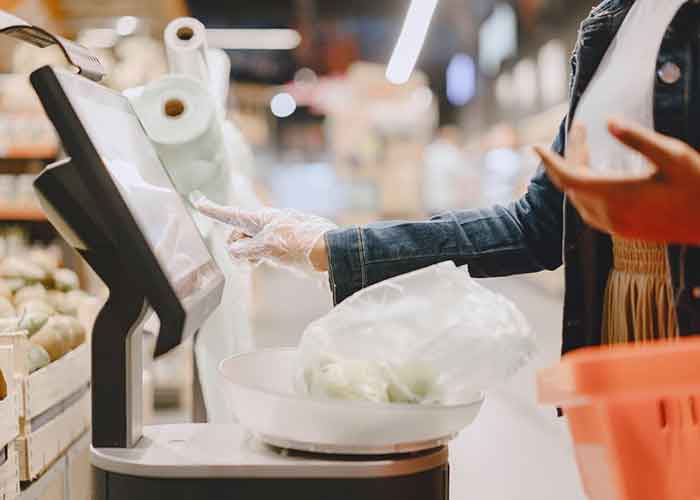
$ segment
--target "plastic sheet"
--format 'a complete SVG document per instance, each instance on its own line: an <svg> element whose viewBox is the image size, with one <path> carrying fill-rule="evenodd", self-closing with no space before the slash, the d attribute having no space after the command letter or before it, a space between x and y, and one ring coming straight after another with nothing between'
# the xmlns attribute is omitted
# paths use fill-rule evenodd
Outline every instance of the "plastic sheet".
<svg viewBox="0 0 700 500"><path fill-rule="evenodd" d="M225 119L224 106L229 89L230 61L223 51L207 49L206 31L200 22L192 18L179 18L169 24L163 36L171 75L159 79L142 88L129 89L126 94L180 194L185 197L198 190L215 202L253 210L261 206L248 175L253 171L252 153L236 126ZM192 215L216 262L227 278L221 303L200 330L195 345L195 353L209 422L229 422L233 404L228 393L221 388L217 367L225 357L254 349L251 321L252 286L250 265L230 261L227 250L228 229L193 211Z"/></svg>
<svg viewBox="0 0 700 500"><path fill-rule="evenodd" d="M388 280L360 291L339 305L324 317L312 323L305 331L300 346L300 364L295 382L297 392L316 398L363 400L384 403L458 404L473 399L475 394L506 380L529 360L535 348L535 339L523 315L511 302L478 284L468 276L467 268L456 268L452 262L446 262Z"/></svg>
<svg viewBox="0 0 700 500"><path fill-rule="evenodd" d="M160 79L142 88L131 89L126 93L148 136L154 144L162 161L168 170L178 191L182 193L188 193L194 189L209 191L210 187L219 187L219 192L226 183L221 181L226 175L225 168L231 166L229 159L229 151L225 144L224 129L214 103L206 88L198 82L188 77L171 75ZM228 199L227 195L215 196L220 199Z"/></svg>

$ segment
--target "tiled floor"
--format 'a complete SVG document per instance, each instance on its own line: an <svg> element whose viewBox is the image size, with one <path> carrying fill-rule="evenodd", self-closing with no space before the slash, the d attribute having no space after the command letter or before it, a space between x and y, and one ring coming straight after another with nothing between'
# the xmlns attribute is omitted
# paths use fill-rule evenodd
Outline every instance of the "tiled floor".
<svg viewBox="0 0 700 500"><path fill-rule="evenodd" d="M509 297L520 306L538 335L538 353L534 361L506 384L491 391L477 421L451 445L452 483L451 499L458 500L575 500L583 499L566 427L564 421L556 418L553 409L537 406L535 395L535 374L537 369L554 363L559 359L561 314L561 300L520 277L483 281L488 286ZM264 305L257 310L254 327L257 345L261 347L295 345L306 324L331 307L328 292L306 280L294 278L285 273L271 270L260 270L256 282L256 303Z"/></svg>

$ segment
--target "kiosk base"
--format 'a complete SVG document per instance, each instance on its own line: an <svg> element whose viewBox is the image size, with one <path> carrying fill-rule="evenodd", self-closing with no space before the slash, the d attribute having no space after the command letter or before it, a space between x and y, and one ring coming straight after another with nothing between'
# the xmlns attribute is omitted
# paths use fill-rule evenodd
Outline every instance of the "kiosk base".
<svg viewBox="0 0 700 500"><path fill-rule="evenodd" d="M232 479L163 479L145 478L108 473L95 468L93 472L93 483L101 486L92 499L97 500L150 500L157 499L180 500L204 499L211 500L278 500L283 498L305 500L444 500L448 499L445 481L448 465L436 469L410 476L376 479Z"/></svg>
<svg viewBox="0 0 700 500"><path fill-rule="evenodd" d="M208 499L235 499L276 500L283 498L306 500L447 500L449 496L449 468L446 448L399 456L362 457L352 456L322 456L272 448L251 437L236 425L183 424L146 427L141 441L133 449L92 449L94 500Z"/></svg>

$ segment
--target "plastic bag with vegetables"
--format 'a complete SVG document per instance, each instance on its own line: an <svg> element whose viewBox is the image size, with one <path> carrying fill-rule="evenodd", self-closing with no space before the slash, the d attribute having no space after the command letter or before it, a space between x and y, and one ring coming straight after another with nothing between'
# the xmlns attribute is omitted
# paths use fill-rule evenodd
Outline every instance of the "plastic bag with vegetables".
<svg viewBox="0 0 700 500"><path fill-rule="evenodd" d="M299 368L295 383L298 392L309 397L371 401L381 403L453 404L472 400L475 394L507 379L529 360L534 350L535 339L524 317L511 302L478 284L469 276L466 268L458 268L450 261L394 278L361 290L306 328L299 349Z"/></svg>

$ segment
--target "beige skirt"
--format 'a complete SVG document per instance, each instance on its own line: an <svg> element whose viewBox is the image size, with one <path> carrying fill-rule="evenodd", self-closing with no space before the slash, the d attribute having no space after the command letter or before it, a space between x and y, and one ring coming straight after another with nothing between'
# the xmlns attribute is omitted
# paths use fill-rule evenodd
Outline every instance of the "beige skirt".
<svg viewBox="0 0 700 500"><path fill-rule="evenodd" d="M614 265L608 279L604 304L602 341L607 344L650 341L656 339L676 338L678 334L677 320L664 245L634 241L613 237Z"/></svg>

